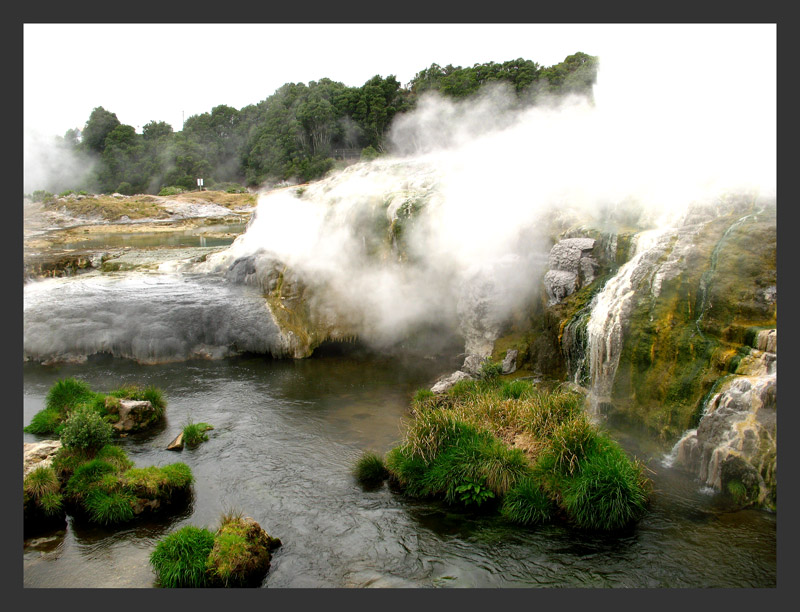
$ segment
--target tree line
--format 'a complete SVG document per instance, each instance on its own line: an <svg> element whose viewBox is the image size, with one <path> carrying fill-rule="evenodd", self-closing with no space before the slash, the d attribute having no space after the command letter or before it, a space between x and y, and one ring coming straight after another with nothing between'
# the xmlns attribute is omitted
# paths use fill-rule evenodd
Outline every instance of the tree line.
<svg viewBox="0 0 800 612"><path fill-rule="evenodd" d="M384 152L386 133L395 115L413 110L422 95L432 90L449 99L466 99L491 82L506 83L513 92L518 105L530 105L572 93L590 97L597 72L597 58L579 52L548 68L530 60L518 59L501 63L489 62L465 68L433 64L417 73L411 82L403 87L394 76L374 76L360 87L350 87L327 78L307 83L286 83L264 100L238 110L226 105L215 106L211 111L187 118L179 132L163 121L150 121L137 133L134 127L121 123L113 112L100 107L94 109L82 130L70 130L58 140L58 146L91 162L92 171L76 179L72 189L109 193L158 193L165 189L195 189L197 177L203 177L205 186L235 189L289 180L308 181L321 177L335 165L335 158L345 150L350 157L372 158Z"/></svg>

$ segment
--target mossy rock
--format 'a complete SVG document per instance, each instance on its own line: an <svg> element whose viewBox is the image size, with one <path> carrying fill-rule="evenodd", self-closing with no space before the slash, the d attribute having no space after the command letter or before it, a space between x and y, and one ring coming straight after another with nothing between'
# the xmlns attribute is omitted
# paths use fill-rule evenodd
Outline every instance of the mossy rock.
<svg viewBox="0 0 800 612"><path fill-rule="evenodd" d="M280 539L269 536L254 519L247 517L235 517L224 522L215 535L214 543L207 561L207 574L210 584L215 586L236 587L259 586L269 569L272 551L281 545Z"/></svg>

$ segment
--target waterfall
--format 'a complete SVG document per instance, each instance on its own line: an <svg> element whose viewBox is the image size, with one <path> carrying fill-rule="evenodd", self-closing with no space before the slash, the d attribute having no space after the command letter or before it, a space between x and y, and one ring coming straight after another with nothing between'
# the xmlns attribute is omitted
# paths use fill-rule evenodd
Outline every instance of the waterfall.
<svg viewBox="0 0 800 612"><path fill-rule="evenodd" d="M596 296L586 328L587 336L587 351L589 358L589 377L592 393L592 404L596 408L599 402L606 400L610 397L622 347L624 331L637 288L650 279L661 256L665 250L671 234L669 229L656 229L642 232L635 237L635 249L633 257L620 268L617 274L606 283L600 293Z"/></svg>

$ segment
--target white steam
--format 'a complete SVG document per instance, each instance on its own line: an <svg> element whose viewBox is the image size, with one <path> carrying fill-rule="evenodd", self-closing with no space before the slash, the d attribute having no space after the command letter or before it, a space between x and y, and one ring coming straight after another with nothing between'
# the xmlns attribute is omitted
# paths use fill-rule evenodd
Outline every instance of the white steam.
<svg viewBox="0 0 800 612"><path fill-rule="evenodd" d="M67 189L72 189L84 184L86 178L93 169L93 163L89 159L74 152L60 138L52 136L44 136L35 130L26 130L24 140L24 168L23 193L29 194L37 190L44 190L53 193L58 193Z"/></svg>
<svg viewBox="0 0 800 612"><path fill-rule="evenodd" d="M320 285L351 321L356 320L363 335L382 342L397 339L418 324L460 321L462 332L469 336L470 309L483 311L485 320L499 321L540 288L548 252L557 233L571 226L583 225L612 231L622 225L651 228L678 218L690 203L715 198L728 191L757 191L764 197L775 192L775 127L768 94L759 105L736 88L714 77L676 85L663 74L651 74L645 61L638 67L601 59L594 105L581 98L520 110L503 87L488 89L475 99L456 103L431 95L422 99L415 112L398 117L390 133L392 156L354 166L330 178L307 186L262 194L255 218L247 232L217 261L219 265L262 250L271 252L309 282ZM399 263L397 253L375 252L370 241L385 238L387 225L413 200L425 204L403 236L409 259ZM478 335L492 331L472 329Z"/></svg>

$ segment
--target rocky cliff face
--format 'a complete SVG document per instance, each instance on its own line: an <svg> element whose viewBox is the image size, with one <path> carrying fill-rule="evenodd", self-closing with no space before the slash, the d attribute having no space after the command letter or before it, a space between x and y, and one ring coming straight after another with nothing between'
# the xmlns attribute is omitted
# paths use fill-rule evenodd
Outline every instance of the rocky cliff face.
<svg viewBox="0 0 800 612"><path fill-rule="evenodd" d="M696 475L702 483L717 490L728 492L741 502L763 504L774 507L777 495L777 401L776 352L756 350L740 363L735 374L722 380L717 390L707 402L697 428L689 430L676 444L669 458L671 463ZM758 346L776 349L776 330L765 330L759 334Z"/></svg>
<svg viewBox="0 0 800 612"><path fill-rule="evenodd" d="M519 367L535 374L570 380L591 389L592 406L599 416L618 418L644 426L665 443L679 439L688 430L681 446L681 464L710 486L721 490L745 488L748 496L768 505L775 494L775 433L776 271L776 220L774 203L740 195L693 206L671 226L643 231L603 233L587 228L567 231L554 242L542 283L547 295L509 326L495 343L493 358L500 361L508 348L519 349Z"/></svg>

